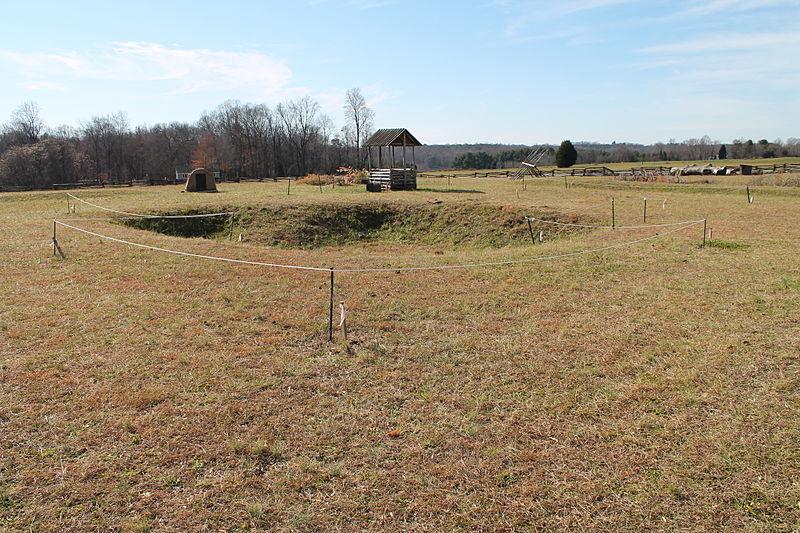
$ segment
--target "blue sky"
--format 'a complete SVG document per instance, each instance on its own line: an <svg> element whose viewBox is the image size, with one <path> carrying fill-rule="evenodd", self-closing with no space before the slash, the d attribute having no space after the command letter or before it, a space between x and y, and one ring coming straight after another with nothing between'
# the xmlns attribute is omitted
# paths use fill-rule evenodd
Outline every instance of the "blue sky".
<svg viewBox="0 0 800 533"><path fill-rule="evenodd" d="M343 93L350 87L361 87L376 115L376 127L409 127L425 144L476 142L538 143L574 140L654 142L710 135L713 139L800 137L800 0L563 0L559 2L531 0L425 1L401 0L193 1L73 1L4 2L0 43L0 122L25 100L38 101L48 125L78 124L94 115L125 111L132 124L196 120L201 112L229 99L271 104L306 94L319 101L323 109L341 126Z"/></svg>

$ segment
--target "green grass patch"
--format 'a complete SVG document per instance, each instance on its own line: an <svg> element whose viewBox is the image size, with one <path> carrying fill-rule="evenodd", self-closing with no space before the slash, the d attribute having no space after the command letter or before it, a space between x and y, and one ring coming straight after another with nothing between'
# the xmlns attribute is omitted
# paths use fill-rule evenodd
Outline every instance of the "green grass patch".
<svg viewBox="0 0 800 533"><path fill-rule="evenodd" d="M706 245L709 247L726 250L740 250L747 249L748 245L739 242L715 239L707 241Z"/></svg>
<svg viewBox="0 0 800 533"><path fill-rule="evenodd" d="M525 220L526 211L501 206L454 202L450 204L433 204L357 203L320 205L316 204L247 208L237 213L234 234L245 233L248 242L287 248L313 248L344 245L360 242L382 242L437 245L468 245L478 247L499 247L530 242L530 231ZM230 232L230 217L206 217L185 219L125 219L122 223L133 227L181 237L227 238ZM540 228L551 238L575 229L549 225L534 225L536 234ZM536 212L536 216L559 221L574 221L574 217L548 212Z"/></svg>
<svg viewBox="0 0 800 533"><path fill-rule="evenodd" d="M231 216L215 216L213 217L179 218L141 218L119 219L120 223L134 228L147 230L165 234L186 237L201 237L212 238L216 236L227 235L230 230ZM192 210L179 212L180 215L189 215L206 214L207 212ZM161 215L166 213L157 213ZM167 213L171 215L176 213Z"/></svg>
<svg viewBox="0 0 800 533"><path fill-rule="evenodd" d="M786 290L796 290L794 291L800 290L800 279L787 277L783 277L779 283L779 288Z"/></svg>

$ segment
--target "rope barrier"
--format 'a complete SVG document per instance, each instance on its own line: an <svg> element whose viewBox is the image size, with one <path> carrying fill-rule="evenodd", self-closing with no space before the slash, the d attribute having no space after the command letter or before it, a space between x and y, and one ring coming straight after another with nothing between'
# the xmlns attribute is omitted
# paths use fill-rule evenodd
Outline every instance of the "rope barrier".
<svg viewBox="0 0 800 533"><path fill-rule="evenodd" d="M227 212L210 213L204 214L182 215L148 215L121 211L112 209L89 202L70 193L64 193L69 197L73 199L95 208L131 217L141 218L164 219L198 218L232 215L236 213L231 211Z"/></svg>
<svg viewBox="0 0 800 533"><path fill-rule="evenodd" d="M703 220L685 222L679 227L670 231L603 247L560 254L515 260L447 265L439 265L395 267L351 268L341 269L272 263L244 260L179 251L125 240L105 235L74 226L58 220L53 220L55 224L89 235L110 241L150 250L188 257L225 262L275 268L315 271L351 273L382 272L399 272L467 269L514 265L565 258L611 250L663 237L704 222Z"/></svg>
<svg viewBox="0 0 800 533"><path fill-rule="evenodd" d="M377 272L439 270L478 268L494 266L501 266L530 263L565 258L611 250L667 236L698 224L705 221L702 220L688 223L681 227L667 232L625 242L598 248L566 253L525 259L467 264L411 267L392 267L376 268L336 269L337 272L348 272L352 273L369 272Z"/></svg>
<svg viewBox="0 0 800 533"><path fill-rule="evenodd" d="M526 216L525 218L532 221L538 221L547 224L571 227L598 229L614 229L618 230L631 229L640 229L664 227L670 227L691 224L696 224L704 221L702 219L669 223L640 225L618 226L590 225L567 223L552 221Z"/></svg>
<svg viewBox="0 0 800 533"><path fill-rule="evenodd" d="M171 218L175 219L180 218L198 218L195 216L187 216L186 217L180 216L163 216L165 217L158 216L148 217L136 216L121 216L99 217L81 217L71 218L68 220L75 222L79 221L84 222L112 222L119 221L142 220L152 219ZM235 214L232 212L227 214L230 215ZM222 216L224 214L213 214Z"/></svg>
<svg viewBox="0 0 800 533"><path fill-rule="evenodd" d="M317 271L329 271L329 268L312 267L243 260L216 256L211 256L168 249L129 241L101 234L71 225L58 220L53 221L59 225L82 233L115 242L145 249L173 254L182 256L233 263L278 268Z"/></svg>

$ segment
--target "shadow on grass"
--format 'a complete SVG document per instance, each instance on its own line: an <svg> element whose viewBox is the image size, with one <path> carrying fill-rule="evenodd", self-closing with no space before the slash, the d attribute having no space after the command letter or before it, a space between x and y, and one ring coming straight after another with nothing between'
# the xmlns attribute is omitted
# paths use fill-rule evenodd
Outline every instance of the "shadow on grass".
<svg viewBox="0 0 800 533"><path fill-rule="evenodd" d="M415 190L428 192L451 193L463 193L482 194L486 194L485 191L470 189L452 189L450 188L446 189L428 188L418 188Z"/></svg>

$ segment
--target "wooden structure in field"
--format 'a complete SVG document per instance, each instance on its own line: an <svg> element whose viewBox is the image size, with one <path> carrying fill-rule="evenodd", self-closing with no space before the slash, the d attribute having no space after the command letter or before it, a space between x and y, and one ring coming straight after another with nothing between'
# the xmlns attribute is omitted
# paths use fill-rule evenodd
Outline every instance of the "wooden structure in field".
<svg viewBox="0 0 800 533"><path fill-rule="evenodd" d="M528 156L522 161L518 170L511 179L523 179L527 175L534 177L541 177L542 173L538 166L539 163L547 152L546 146L541 148L536 148L532 149Z"/></svg>
<svg viewBox="0 0 800 533"><path fill-rule="evenodd" d="M381 129L376 131L364 144L368 151L368 161L369 169L367 191L378 192L389 190L415 190L417 186L417 169L415 161L415 147L423 145L405 128L395 129ZM396 148L401 148L401 154L396 153ZM410 163L408 159L408 151L410 147Z"/></svg>

